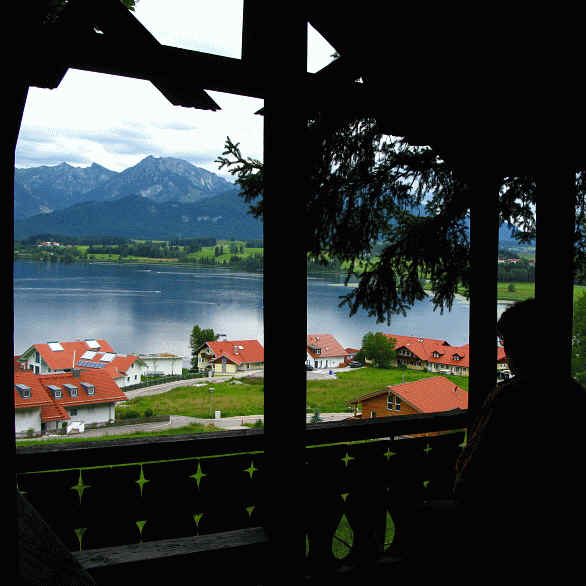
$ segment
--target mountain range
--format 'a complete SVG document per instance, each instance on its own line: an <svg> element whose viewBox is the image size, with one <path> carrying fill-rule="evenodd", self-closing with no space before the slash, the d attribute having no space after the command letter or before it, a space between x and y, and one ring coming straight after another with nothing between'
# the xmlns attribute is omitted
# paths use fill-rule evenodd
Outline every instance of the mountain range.
<svg viewBox="0 0 586 586"><path fill-rule="evenodd" d="M242 239L262 237L262 224L247 213L248 207L239 196L237 187L216 174L176 158L148 156L136 165L121 172L111 171L95 163L88 167L74 167L65 163L58 165L15 170L14 210L15 238L20 239L39 234L51 234L69 236L120 236L134 238L216 237L221 238L232 237Z"/></svg>
<svg viewBox="0 0 586 586"><path fill-rule="evenodd" d="M75 167L63 162L59 165L15 169L14 188L14 201L15 239L21 239L40 234L48 234L83 237L116 236L132 238L159 239L210 237L223 238L254 239L262 238L262 224L248 213L248 207L239 196L238 187L215 174L177 158L148 156L136 165L121 172L112 171L95 163L88 167ZM506 224L500 228L500 239L502 243L512 241L513 227ZM426 213L422 207L417 213Z"/></svg>

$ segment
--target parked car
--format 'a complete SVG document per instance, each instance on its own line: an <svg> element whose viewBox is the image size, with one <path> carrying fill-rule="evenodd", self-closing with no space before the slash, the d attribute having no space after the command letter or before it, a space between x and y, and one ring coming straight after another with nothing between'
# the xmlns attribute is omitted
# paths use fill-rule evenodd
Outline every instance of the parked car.
<svg viewBox="0 0 586 586"><path fill-rule="evenodd" d="M350 368L359 368L363 366L363 364L357 361L352 361L348 363L348 364Z"/></svg>
<svg viewBox="0 0 586 586"><path fill-rule="evenodd" d="M308 364L304 365L306 366L306 371L310 371L314 370L314 367Z"/></svg>

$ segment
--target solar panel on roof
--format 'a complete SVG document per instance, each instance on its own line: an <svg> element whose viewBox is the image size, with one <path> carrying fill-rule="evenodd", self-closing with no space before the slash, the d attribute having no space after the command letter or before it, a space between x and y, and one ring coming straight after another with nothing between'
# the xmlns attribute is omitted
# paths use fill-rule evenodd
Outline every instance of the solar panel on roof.
<svg viewBox="0 0 586 586"><path fill-rule="evenodd" d="M101 363L93 362L85 360L80 360L77 362L77 366L82 367L99 369L107 367L105 363Z"/></svg>

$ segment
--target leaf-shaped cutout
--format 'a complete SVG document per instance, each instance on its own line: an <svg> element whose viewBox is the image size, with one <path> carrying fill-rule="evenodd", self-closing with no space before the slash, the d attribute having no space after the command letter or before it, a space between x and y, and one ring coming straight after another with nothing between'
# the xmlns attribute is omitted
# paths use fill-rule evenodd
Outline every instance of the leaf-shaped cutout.
<svg viewBox="0 0 586 586"><path fill-rule="evenodd" d="M387 510L386 517L385 529L384 546L384 551L386 551L391 545L395 535L395 525L393 520L389 512Z"/></svg>
<svg viewBox="0 0 586 586"><path fill-rule="evenodd" d="M79 528L74 530L75 533L79 543L79 551L82 551L82 548L83 536L88 528Z"/></svg>
<svg viewBox="0 0 586 586"><path fill-rule="evenodd" d="M335 532L332 542L332 554L338 559L344 559L351 551L354 538L354 534L352 529L345 514L344 514L340 520Z"/></svg>
<svg viewBox="0 0 586 586"><path fill-rule="evenodd" d="M196 513L192 515L196 526L196 529L198 532L199 528L199 523L201 519L204 515L204 513Z"/></svg>
<svg viewBox="0 0 586 586"><path fill-rule="evenodd" d="M144 527L147 522L147 520L143 520L141 521L136 521L136 524L139 531L140 536L142 539L142 535L143 529Z"/></svg>

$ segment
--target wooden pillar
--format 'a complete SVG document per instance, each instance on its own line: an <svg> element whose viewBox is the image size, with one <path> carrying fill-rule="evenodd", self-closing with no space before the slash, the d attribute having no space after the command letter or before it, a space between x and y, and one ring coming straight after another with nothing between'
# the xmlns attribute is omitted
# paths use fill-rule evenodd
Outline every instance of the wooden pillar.
<svg viewBox="0 0 586 586"><path fill-rule="evenodd" d="M573 269L576 192L576 180L575 169L552 162L544 167L544 171L536 177L537 185L536 225L537 229L536 248L536 275L535 296L543 310L543 331L555 348L556 362L555 367L556 377L570 376L571 368L571 346L573 315Z"/></svg>
<svg viewBox="0 0 586 586"><path fill-rule="evenodd" d="M255 58L260 65L266 87L264 107L264 331L265 361L264 380L265 476L267 487L265 502L269 534L272 546L271 557L267 562L277 574L272 577L275 582L293 578L293 582L300 581L305 553L305 539L302 519L304 511L303 501L307 490L303 480L304 457L304 435L306 424L306 375L304 365L306 353L307 294L306 277L306 252L304 239L306 172L303 147L306 125L304 102L304 79L307 68L307 22L302 3L263 3L263 21L246 21L244 25L256 34L255 50L248 44L246 57Z"/></svg>
<svg viewBox="0 0 586 586"><path fill-rule="evenodd" d="M480 407L487 393L494 387L496 380L497 346L496 328L497 314L498 235L498 181L481 173L477 173L472 185L474 189L470 212L471 281L470 294L469 338L470 348L469 401L469 410L472 416Z"/></svg>
<svg viewBox="0 0 586 586"><path fill-rule="evenodd" d="M15 412L13 387L14 377L14 347L13 338L14 326L13 269L14 247L14 227L13 223L14 211L14 183L15 151L28 92L28 85L17 75L9 89L12 95L12 112L9 140L7 176L8 174L7 191L8 195L7 199L8 205L6 210L8 227L7 234L8 238L7 247L9 252L10 264L8 288L8 316L9 330L6 334L8 345L7 353L5 358L8 362L9 381L8 390L5 394L5 422L4 426L8 449L9 456L8 461L13 462L12 455L15 451ZM2 495L10 513L8 524L13 523L12 527L14 538L7 538L8 548L5 552L6 559L12 560L15 576L18 575L18 541L17 508L12 506L15 498L12 485L7 482ZM15 471L9 468L5 471L10 478L15 478Z"/></svg>

